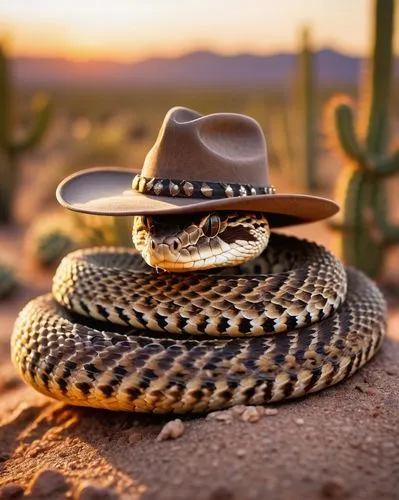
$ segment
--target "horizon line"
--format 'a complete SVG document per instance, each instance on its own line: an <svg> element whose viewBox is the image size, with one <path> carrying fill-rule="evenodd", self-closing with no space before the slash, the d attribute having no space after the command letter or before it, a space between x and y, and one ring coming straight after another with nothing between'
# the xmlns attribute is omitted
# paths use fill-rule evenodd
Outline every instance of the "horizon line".
<svg viewBox="0 0 399 500"><path fill-rule="evenodd" d="M73 63L91 63L95 62L102 63L115 63L123 65L139 64L139 63L151 60L171 60L180 59L194 54L201 53L223 57L255 56L256 57L267 57L279 55L296 55L299 51L283 49L267 52L245 50L241 51L228 52L210 48L200 47L199 48L190 50L190 49L179 52L175 54L169 54L155 53L146 57L137 59L133 59L106 57L88 57L80 58L62 54L58 55L34 54L29 54L19 53L9 55L10 59L27 59L36 60L40 59L51 60L61 60ZM332 51L347 57L353 58L366 59L369 55L345 51L333 45L324 45L312 51L315 53L326 51ZM399 57L399 54L394 54L395 58ZM0 42L0 49L2 45Z"/></svg>

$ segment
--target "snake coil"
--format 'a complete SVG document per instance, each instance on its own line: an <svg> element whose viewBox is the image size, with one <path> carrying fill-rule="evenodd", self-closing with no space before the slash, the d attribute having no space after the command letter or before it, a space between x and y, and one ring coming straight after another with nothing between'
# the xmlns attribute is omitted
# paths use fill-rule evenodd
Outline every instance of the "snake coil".
<svg viewBox="0 0 399 500"><path fill-rule="evenodd" d="M37 390L54 398L76 405L141 412L203 412L239 404L262 404L305 395L335 384L354 373L376 353L385 334L386 308L382 295L373 282L356 270L346 269L323 247L295 238L272 234L267 249L255 261L221 273L160 274L148 267L137 253L129 249L94 249L75 252L65 258L55 274L52 294L38 297L25 306L17 319L12 338L12 358L23 379Z"/></svg>

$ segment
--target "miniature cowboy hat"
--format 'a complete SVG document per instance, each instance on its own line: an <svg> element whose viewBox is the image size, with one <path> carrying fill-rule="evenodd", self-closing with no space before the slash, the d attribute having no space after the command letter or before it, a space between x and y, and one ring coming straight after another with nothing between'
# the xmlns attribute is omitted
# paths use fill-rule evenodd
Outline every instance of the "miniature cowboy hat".
<svg viewBox="0 0 399 500"><path fill-rule="evenodd" d="M244 115L228 113L218 113L205 116L187 108L175 107L167 113L155 144L146 156L142 170L139 174L120 168L96 168L82 171L67 178L57 188L57 199L63 206L78 212L107 215L129 215L184 214L213 211L254 211L268 213L269 225L276 227L315 221L330 217L338 211L338 206L331 200L313 196L297 194L277 194L275 188L269 184L269 177L266 144L261 127L254 119Z"/></svg>

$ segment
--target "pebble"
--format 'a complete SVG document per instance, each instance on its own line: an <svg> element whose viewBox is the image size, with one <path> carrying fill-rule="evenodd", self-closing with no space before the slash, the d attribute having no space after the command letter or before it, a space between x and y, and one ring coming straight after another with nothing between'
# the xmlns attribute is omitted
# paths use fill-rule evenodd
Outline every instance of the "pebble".
<svg viewBox="0 0 399 500"><path fill-rule="evenodd" d="M48 469L43 469L36 474L33 478L30 484L29 489L29 493L33 496L44 497L48 497L52 493L56 491L64 491L68 489L68 485L64 476L62 473L56 470Z"/></svg>
<svg viewBox="0 0 399 500"><path fill-rule="evenodd" d="M155 441L160 441L176 439L182 436L184 432L184 426L183 422L179 419L172 420L165 424L160 432L157 437Z"/></svg>
<svg viewBox="0 0 399 500"><path fill-rule="evenodd" d="M246 410L242 413L241 418L241 420L247 422L253 423L257 423L264 415L265 411L264 407L260 406L259 407L255 406L250 406L246 408Z"/></svg>
<svg viewBox="0 0 399 500"><path fill-rule="evenodd" d="M229 412L231 411L216 411L207 415L206 419L209 420L214 420L226 422L231 423L233 418L231 413Z"/></svg>
<svg viewBox="0 0 399 500"><path fill-rule="evenodd" d="M321 496L325 498L340 499L345 498L346 494L345 488L343 483L340 479L336 478L328 481L324 483L321 489Z"/></svg>
<svg viewBox="0 0 399 500"><path fill-rule="evenodd" d="M299 425L304 425L305 422L303 418L296 418L295 421L296 424Z"/></svg>
<svg viewBox="0 0 399 500"><path fill-rule="evenodd" d="M356 386L355 384L355 389L362 393L366 392L366 389L361 385L357 384Z"/></svg>
<svg viewBox="0 0 399 500"><path fill-rule="evenodd" d="M233 406L230 411L233 415L237 415L238 416L242 415L242 414L248 407L244 405L236 405L238 406Z"/></svg>
<svg viewBox="0 0 399 500"><path fill-rule="evenodd" d="M237 418L245 422L255 423L262 419L263 416L273 416L278 414L278 409L274 408L265 408L262 406L253 406L237 405L228 410L216 411L208 414L206 418L208 420L213 420L220 421L228 423L232 423L233 419Z"/></svg>
<svg viewBox="0 0 399 500"><path fill-rule="evenodd" d="M23 496L24 492L23 488L19 485L14 483L10 483L10 484L0 487L0 500L12 500L20 498Z"/></svg>
<svg viewBox="0 0 399 500"><path fill-rule="evenodd" d="M79 487L76 496L77 500L115 500L119 498L119 497L115 492L108 488L100 487L94 485L88 484L84 484Z"/></svg>
<svg viewBox="0 0 399 500"><path fill-rule="evenodd" d="M246 454L246 450L241 448L240 448L236 450L236 453L237 457L241 458L245 456Z"/></svg>

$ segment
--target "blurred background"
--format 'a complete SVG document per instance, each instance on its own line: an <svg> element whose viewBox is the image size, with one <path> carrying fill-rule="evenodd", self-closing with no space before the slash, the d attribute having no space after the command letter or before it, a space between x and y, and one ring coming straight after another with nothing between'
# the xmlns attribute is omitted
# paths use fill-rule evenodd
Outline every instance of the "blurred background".
<svg viewBox="0 0 399 500"><path fill-rule="evenodd" d="M57 206L54 194L60 180L79 169L99 165L118 165L140 170L145 155L153 143L166 111L174 105L188 106L203 113L226 111L248 114L258 120L264 129L268 146L272 181L280 192L309 192L335 198L342 206L341 213L332 221L285 230L324 243L346 261L396 288L399 281L399 179L399 62L398 7L393 0L337 0L330 2L315 0L287 0L280 2L253 0L147 0L112 0L54 2L47 0L0 2L0 295L7 295L17 283L48 288L52 270L64 254L74 248L96 244L130 244L130 220L71 215Z"/></svg>

